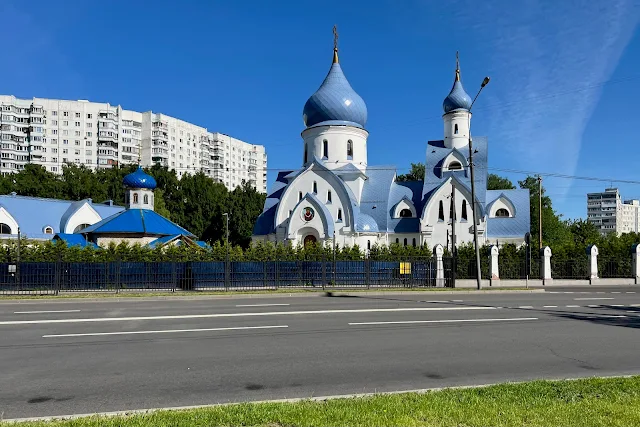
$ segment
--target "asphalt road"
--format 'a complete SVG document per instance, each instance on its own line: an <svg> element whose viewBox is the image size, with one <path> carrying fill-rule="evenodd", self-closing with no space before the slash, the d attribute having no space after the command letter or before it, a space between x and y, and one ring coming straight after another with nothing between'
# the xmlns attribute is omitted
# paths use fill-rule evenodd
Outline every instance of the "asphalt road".
<svg viewBox="0 0 640 427"><path fill-rule="evenodd" d="M593 287L558 289L544 293L439 295L434 293L344 297L278 296L243 298L183 300L107 299L97 302L76 300L0 302L0 410L4 419L243 401L414 389L540 378L557 378L640 373L640 287Z"/></svg>

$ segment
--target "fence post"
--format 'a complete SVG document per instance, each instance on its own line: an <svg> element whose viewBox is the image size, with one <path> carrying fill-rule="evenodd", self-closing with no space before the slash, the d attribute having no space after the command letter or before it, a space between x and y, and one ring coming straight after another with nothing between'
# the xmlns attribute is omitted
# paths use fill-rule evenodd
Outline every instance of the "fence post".
<svg viewBox="0 0 640 427"><path fill-rule="evenodd" d="M438 244L434 247L433 251L436 258L436 287L445 287L444 269L443 262L444 247L440 244Z"/></svg>
<svg viewBox="0 0 640 427"><path fill-rule="evenodd" d="M597 260L598 254L598 249L596 245L591 245L587 247L587 254L589 257L590 273L589 278L590 284L594 284L598 279L598 264Z"/></svg>
<svg viewBox="0 0 640 427"><path fill-rule="evenodd" d="M370 289L371 282L370 279L371 269L371 265L370 258L366 257L368 258L365 258L365 277L366 285L367 289Z"/></svg>
<svg viewBox="0 0 640 427"><path fill-rule="evenodd" d="M634 283L639 285L640 281L640 244L634 244L632 247L632 263Z"/></svg>
<svg viewBox="0 0 640 427"><path fill-rule="evenodd" d="M177 278L176 263L172 256L171 264L172 274L172 292L176 292L177 284Z"/></svg>
<svg viewBox="0 0 640 427"><path fill-rule="evenodd" d="M552 254L551 248L547 246L540 250L541 258L540 257L541 266L541 278L543 282L543 285L547 285L552 283L552 277L551 266L550 262Z"/></svg>
<svg viewBox="0 0 640 427"><path fill-rule="evenodd" d="M266 289L267 287L267 261L262 261L263 267L263 288Z"/></svg>
<svg viewBox="0 0 640 427"><path fill-rule="evenodd" d="M499 250L498 246L494 245L490 249L490 285L491 287L494 283L499 284L500 280L499 271Z"/></svg>
<svg viewBox="0 0 640 427"><path fill-rule="evenodd" d="M323 253L321 262L322 268L321 272L322 274L322 282L323 290L324 290L327 284L326 271L326 258L324 254Z"/></svg>

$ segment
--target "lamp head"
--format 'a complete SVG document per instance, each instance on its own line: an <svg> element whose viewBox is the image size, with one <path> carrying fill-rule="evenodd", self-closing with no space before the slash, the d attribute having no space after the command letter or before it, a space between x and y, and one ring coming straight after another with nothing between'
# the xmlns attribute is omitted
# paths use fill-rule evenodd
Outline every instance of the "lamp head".
<svg viewBox="0 0 640 427"><path fill-rule="evenodd" d="M489 82L490 81L490 77L486 76L488 77L485 77L481 85L481 88L484 88Z"/></svg>

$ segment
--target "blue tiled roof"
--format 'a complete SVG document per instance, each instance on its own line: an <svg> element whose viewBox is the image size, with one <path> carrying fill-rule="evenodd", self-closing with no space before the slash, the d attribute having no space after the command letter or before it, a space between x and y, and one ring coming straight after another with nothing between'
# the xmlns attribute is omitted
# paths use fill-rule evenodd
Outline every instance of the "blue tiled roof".
<svg viewBox="0 0 640 427"><path fill-rule="evenodd" d="M148 189L152 190L156 188L156 183L155 179L151 176L145 173L139 165L138 168L133 172L125 176L123 180L123 186L130 188L137 188Z"/></svg>
<svg viewBox="0 0 640 427"><path fill-rule="evenodd" d="M53 240L61 240L65 242L69 247L74 246L86 247L87 246L95 247L97 248L98 246L91 242L87 242L86 238L83 235L79 234L57 233L53 238Z"/></svg>
<svg viewBox="0 0 640 427"><path fill-rule="evenodd" d="M388 229L389 212L389 196L393 180L396 174L396 170L394 166L376 166L367 170L367 174L368 178L363 187L360 208L360 212L369 216L377 223L380 231L384 231Z"/></svg>
<svg viewBox="0 0 640 427"><path fill-rule="evenodd" d="M74 201L23 196L8 194L10 195L0 195L0 206L5 208L10 215L17 221L22 234L28 238L39 239L51 239L55 233L63 232L68 219L82 206L87 202L103 219L124 210L124 207L98 203L94 203L89 199L74 202ZM48 226L53 228L54 234L45 234L43 229Z"/></svg>
<svg viewBox="0 0 640 427"><path fill-rule="evenodd" d="M528 189L516 189L512 190L487 190L486 194L487 200L487 213L492 203L503 195L513 204L516 211L515 217L502 217L488 218L487 227L487 234L488 238L505 237L524 237L525 234L530 231L530 197Z"/></svg>
<svg viewBox="0 0 640 427"><path fill-rule="evenodd" d="M181 227L151 210L143 209L129 209L110 217L82 230L81 234L142 234L164 236L181 234L191 238L195 236L187 230Z"/></svg>
<svg viewBox="0 0 640 427"><path fill-rule="evenodd" d="M367 118L367 108L365 103L361 97L352 89L343 72L339 63L333 63L329 72L325 79L319 88L307 101L303 110L303 119L306 126L310 127L318 125L345 125L363 128L366 124Z"/></svg>

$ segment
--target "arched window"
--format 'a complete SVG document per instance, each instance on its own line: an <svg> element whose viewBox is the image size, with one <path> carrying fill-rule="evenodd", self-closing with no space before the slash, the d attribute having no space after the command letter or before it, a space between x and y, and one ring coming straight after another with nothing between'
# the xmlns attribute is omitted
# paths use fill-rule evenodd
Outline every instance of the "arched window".
<svg viewBox="0 0 640 427"><path fill-rule="evenodd" d="M396 238L396 242L394 243L399 244L399 238Z"/></svg>
<svg viewBox="0 0 640 427"><path fill-rule="evenodd" d="M327 159L328 157L328 142L325 138L325 140L323 140L323 158Z"/></svg>
<svg viewBox="0 0 640 427"><path fill-rule="evenodd" d="M47 226L46 228L45 226L44 233L47 234L54 234L53 228L49 226Z"/></svg>
<svg viewBox="0 0 640 427"><path fill-rule="evenodd" d="M439 203L439 207L438 220L440 221L444 221L444 212L443 203L442 199Z"/></svg>
<svg viewBox="0 0 640 427"><path fill-rule="evenodd" d="M308 160L308 150L307 145L305 145L304 150L303 164L306 164Z"/></svg>
<svg viewBox="0 0 640 427"><path fill-rule="evenodd" d="M401 218L410 218L412 217L412 213L410 209L405 208L400 211L399 216Z"/></svg>
<svg viewBox="0 0 640 427"><path fill-rule="evenodd" d="M416 247L416 238L414 238L413 237L412 242L413 247Z"/></svg>
<svg viewBox="0 0 640 427"><path fill-rule="evenodd" d="M298 201L301 201L303 196L302 197L302 193L300 190L299 193Z"/></svg>
<svg viewBox="0 0 640 427"><path fill-rule="evenodd" d="M318 190L317 189L317 183L315 180L313 183L313 193L316 194L317 194Z"/></svg>
<svg viewBox="0 0 640 427"><path fill-rule="evenodd" d="M367 250L370 250L371 248L371 243L369 239L367 242Z"/></svg>
<svg viewBox="0 0 640 427"><path fill-rule="evenodd" d="M11 233L11 229L9 225L4 223L0 223L0 234L5 235L10 235Z"/></svg>
<svg viewBox="0 0 640 427"><path fill-rule="evenodd" d="M404 238L404 245L406 248L407 244L407 238Z"/></svg>
<svg viewBox="0 0 640 427"><path fill-rule="evenodd" d="M347 143L347 156L348 158L352 158L353 156L353 145L352 140L348 140Z"/></svg>
<svg viewBox="0 0 640 427"><path fill-rule="evenodd" d="M467 204L466 200L463 200L462 205L462 211L461 216L462 220L466 221L467 219Z"/></svg>
<svg viewBox="0 0 640 427"><path fill-rule="evenodd" d="M90 224L84 223L75 227L73 233L78 233L84 229L90 226Z"/></svg>
<svg viewBox="0 0 640 427"><path fill-rule="evenodd" d="M495 214L496 217L510 217L510 214L508 210L504 208L501 208L497 210Z"/></svg>
<svg viewBox="0 0 640 427"><path fill-rule="evenodd" d="M456 170L462 170L462 166L460 162L456 161L452 161L454 162L449 163L448 168L449 171Z"/></svg>
<svg viewBox="0 0 640 427"><path fill-rule="evenodd" d="M148 195L145 194L143 197L143 203L145 204L149 204L149 199Z"/></svg>
<svg viewBox="0 0 640 427"><path fill-rule="evenodd" d="M454 134L458 134L458 124L455 124L454 127Z"/></svg>
<svg viewBox="0 0 640 427"><path fill-rule="evenodd" d="M133 202L134 204L138 204L139 203L138 198L138 193L133 193Z"/></svg>
<svg viewBox="0 0 640 427"><path fill-rule="evenodd" d="M328 189L327 196L327 203L331 203L332 201L332 192L329 190Z"/></svg>
<svg viewBox="0 0 640 427"><path fill-rule="evenodd" d="M342 210L340 207L337 212L337 219L338 221L342 221Z"/></svg>

